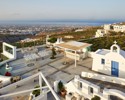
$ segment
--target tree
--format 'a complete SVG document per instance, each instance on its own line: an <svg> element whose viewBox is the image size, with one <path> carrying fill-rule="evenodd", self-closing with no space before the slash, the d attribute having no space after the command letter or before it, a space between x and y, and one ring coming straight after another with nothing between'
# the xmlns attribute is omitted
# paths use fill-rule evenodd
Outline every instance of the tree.
<svg viewBox="0 0 125 100"><path fill-rule="evenodd" d="M55 43L57 40L57 38L53 37L49 39L48 42Z"/></svg>

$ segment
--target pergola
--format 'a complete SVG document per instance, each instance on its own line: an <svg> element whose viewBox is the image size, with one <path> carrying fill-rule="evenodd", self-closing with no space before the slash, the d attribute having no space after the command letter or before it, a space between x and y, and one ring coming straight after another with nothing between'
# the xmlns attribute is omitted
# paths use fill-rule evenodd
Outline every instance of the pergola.
<svg viewBox="0 0 125 100"><path fill-rule="evenodd" d="M55 46L62 49L66 51L66 50L70 50L75 52L75 68L77 65L77 61L76 57L77 51L79 51L83 49L91 46L92 44L85 43L74 41L70 41L68 42L63 43L59 44L56 44Z"/></svg>

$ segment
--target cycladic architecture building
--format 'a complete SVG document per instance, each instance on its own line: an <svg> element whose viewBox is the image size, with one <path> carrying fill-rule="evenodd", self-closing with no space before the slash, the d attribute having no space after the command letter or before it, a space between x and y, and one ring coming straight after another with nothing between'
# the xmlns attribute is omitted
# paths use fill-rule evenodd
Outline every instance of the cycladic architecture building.
<svg viewBox="0 0 125 100"><path fill-rule="evenodd" d="M104 26L104 30L117 32L125 32L125 25L121 24L105 24Z"/></svg>
<svg viewBox="0 0 125 100"><path fill-rule="evenodd" d="M116 83L117 84L110 82L109 84L109 81L105 82L107 81L103 81L99 80L103 77L104 78L112 79L112 77L103 75L101 76L98 74L89 73L83 72L80 78L80 76L75 76L73 80L72 79L69 83L68 82L65 86L67 90L66 100L91 100L94 96L98 96L99 99L96 100L125 100L125 95L124 90L122 91L121 87L124 87L122 86L121 85L117 83L118 82L124 83L125 81L125 80L122 80L119 78L118 77ZM98 80L98 81L95 79L93 78L97 78ZM92 99L95 100L97 99ZM88 78L87 76L88 74ZM91 75L91 79L90 77ZM94 81L91 81L92 80ZM100 83L101 82L103 83ZM117 86L119 87L116 87ZM85 99L86 98L88 99Z"/></svg>
<svg viewBox="0 0 125 100"><path fill-rule="evenodd" d="M103 37L106 33L107 35L107 31L103 29L98 29L96 33L95 37Z"/></svg>
<svg viewBox="0 0 125 100"><path fill-rule="evenodd" d="M111 46L110 50L104 49L100 49L95 52L93 56L93 59L92 70L102 73L113 76L118 77L125 78L125 51L121 50L119 46L118 47L116 40L112 46Z"/></svg>

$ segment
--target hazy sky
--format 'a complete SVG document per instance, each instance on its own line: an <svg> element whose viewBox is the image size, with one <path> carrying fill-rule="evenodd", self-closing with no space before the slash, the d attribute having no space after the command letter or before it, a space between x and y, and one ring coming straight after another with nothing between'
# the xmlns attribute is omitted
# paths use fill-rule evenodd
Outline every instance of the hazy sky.
<svg viewBox="0 0 125 100"><path fill-rule="evenodd" d="M85 19L92 20L113 19L117 20L121 19L125 20L125 0L0 0L0 20L42 20L47 19L45 20L52 19Z"/></svg>

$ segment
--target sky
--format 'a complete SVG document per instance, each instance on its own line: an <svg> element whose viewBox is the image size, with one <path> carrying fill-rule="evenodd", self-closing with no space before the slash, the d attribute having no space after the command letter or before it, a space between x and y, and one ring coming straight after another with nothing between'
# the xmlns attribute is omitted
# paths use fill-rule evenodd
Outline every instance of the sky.
<svg viewBox="0 0 125 100"><path fill-rule="evenodd" d="M0 19L1 21L6 20L63 20L75 20L73 19L82 20L80 19L87 20L125 20L125 0L0 0Z"/></svg>

